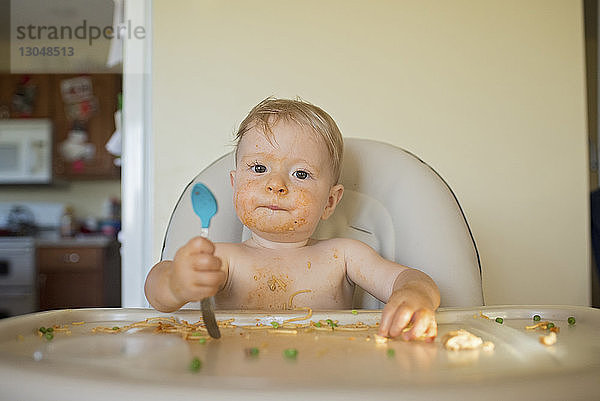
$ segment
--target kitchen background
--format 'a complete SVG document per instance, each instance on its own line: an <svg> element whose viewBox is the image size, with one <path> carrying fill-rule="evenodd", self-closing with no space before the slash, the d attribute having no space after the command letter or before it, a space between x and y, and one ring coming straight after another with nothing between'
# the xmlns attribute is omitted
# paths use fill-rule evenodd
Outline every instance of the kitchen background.
<svg viewBox="0 0 600 401"><path fill-rule="evenodd" d="M121 260L118 236L121 226L121 162L122 56L111 54L111 41L99 40L92 47L79 40L72 43L90 49L85 57L68 61L70 65L50 67L44 65L44 57L31 57L32 63L0 72L0 146L4 160L0 161L0 317L55 308L121 306ZM46 3L33 0L13 4L11 11L13 27L20 17L48 26L70 25L74 27L86 20L86 24L98 26L112 26L118 10L113 1L92 2L61 1ZM15 181L10 170L20 163L40 164L38 150L28 142L18 143L11 124L16 121L23 130L33 130L31 122L50 121L51 135L50 180L41 183L24 173ZM25 148L25 153L17 154L13 145ZM85 67L74 65L77 61L85 63ZM59 59L49 56L46 60Z"/></svg>
<svg viewBox="0 0 600 401"><path fill-rule="evenodd" d="M2 112L0 145L4 150L5 160L0 168L0 183L4 184L0 193L0 262L5 264L4 272L0 271L0 317L46 309L78 307L120 306L120 259L117 235L120 229L120 147L108 146L110 139L118 137L122 75L118 74L59 75L55 74L2 74L0 78L0 108ZM27 183L28 176L21 177L22 184L7 183L9 153L8 130L2 123L16 118L24 128L30 122L45 118L51 122L52 135L51 180L46 183ZM34 246L26 246L26 240L13 237L34 237ZM37 155L36 149L26 149L27 156L33 157ZM28 274L22 272L29 266ZM22 256L29 252L33 256Z"/></svg>

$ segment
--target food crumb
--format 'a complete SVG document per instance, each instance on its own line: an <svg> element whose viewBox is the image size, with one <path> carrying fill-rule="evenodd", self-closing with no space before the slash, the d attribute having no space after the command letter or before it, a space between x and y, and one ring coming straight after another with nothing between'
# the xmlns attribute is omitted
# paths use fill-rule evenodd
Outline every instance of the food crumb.
<svg viewBox="0 0 600 401"><path fill-rule="evenodd" d="M533 325L525 326L525 329L528 330L532 330L540 328L546 330L550 322L546 321L542 321L544 322L540 322Z"/></svg>
<svg viewBox="0 0 600 401"><path fill-rule="evenodd" d="M299 332L295 329L269 329L268 332L272 334L290 334L295 335Z"/></svg>
<svg viewBox="0 0 600 401"><path fill-rule="evenodd" d="M551 331L549 334L540 336L539 339L540 343L541 343L546 346L550 346L555 344L557 341L557 336L555 332Z"/></svg>
<svg viewBox="0 0 600 401"><path fill-rule="evenodd" d="M283 351L283 354L286 358L291 359L296 359L296 358L298 354L298 350L294 348L288 348Z"/></svg>
<svg viewBox="0 0 600 401"><path fill-rule="evenodd" d="M193 358L189 365L189 370L194 373L199 371L201 369L202 365L202 363L200 359L196 357L194 358Z"/></svg>
<svg viewBox="0 0 600 401"><path fill-rule="evenodd" d="M386 337L381 336L377 334L374 334L375 343L378 344L385 344L388 342L388 338Z"/></svg>
<svg viewBox="0 0 600 401"><path fill-rule="evenodd" d="M449 332L442 338L442 342L445 348L452 351L467 350L476 349L482 346L483 342L481 338L463 329L458 330Z"/></svg>
<svg viewBox="0 0 600 401"><path fill-rule="evenodd" d="M489 341L485 341L481 346L481 349L485 352L490 352L494 351L495 347L495 345L493 342Z"/></svg>

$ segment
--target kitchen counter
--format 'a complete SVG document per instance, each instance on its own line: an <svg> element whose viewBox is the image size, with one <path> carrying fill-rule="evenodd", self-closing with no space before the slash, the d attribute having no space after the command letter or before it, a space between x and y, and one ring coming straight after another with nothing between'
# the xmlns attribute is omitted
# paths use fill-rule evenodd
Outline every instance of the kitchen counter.
<svg viewBox="0 0 600 401"><path fill-rule="evenodd" d="M152 400L227 399L249 399L282 398L294 400L321 398L347 400L378 399L443 400L471 400L490 399L597 400L597 381L600 375L600 310L573 306L497 306L465 309L446 308L438 311L438 339L432 343L408 343L397 340L380 343L375 340L376 327L356 331L303 329L297 331L253 329L258 322L267 325L297 316L301 324L306 312L288 311L272 313L244 311L217 311L216 316L219 321L230 319L234 327L222 327L222 339L212 341L201 329L196 340L183 340L180 335L151 334L154 328L145 333L138 329L120 332L129 324L149 318L173 318L192 323L200 319L201 311L187 310L165 315L151 309L78 309L53 311L0 320L0 386L5 399L59 398L63 400L119 398ZM439 341L448 331L465 329L496 345L494 350L448 351ZM379 321L380 311L361 311L314 311L310 319L314 322L329 318L341 325L360 322L373 326ZM548 330L527 330L535 313L560 327L557 343L551 346L542 345L537 339ZM50 341L36 335L37 327L59 325L68 329L69 333L55 332L55 338ZM202 360L200 371L193 372L188 369L193 356ZM286 357L284 351L293 347L299 352L295 358ZM108 333L91 334L97 326L107 327ZM568 324L568 317L576 317L575 324ZM258 349L257 353L248 353L252 346Z"/></svg>
<svg viewBox="0 0 600 401"><path fill-rule="evenodd" d="M35 237L35 244L39 247L104 247L116 241L114 238L98 234L99 235L80 235L70 238L62 237L57 233L50 233L42 234Z"/></svg>
<svg viewBox="0 0 600 401"><path fill-rule="evenodd" d="M115 307L121 305L121 274L119 244L115 239L105 236L79 236L72 238L63 238L57 235L35 237L38 280L39 304L40 310L60 309L74 307Z"/></svg>

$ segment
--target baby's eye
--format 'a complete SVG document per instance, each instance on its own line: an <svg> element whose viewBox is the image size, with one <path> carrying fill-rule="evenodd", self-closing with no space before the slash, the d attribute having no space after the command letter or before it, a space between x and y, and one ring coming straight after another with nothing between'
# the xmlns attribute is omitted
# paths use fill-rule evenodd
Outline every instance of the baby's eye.
<svg viewBox="0 0 600 401"><path fill-rule="evenodd" d="M265 173L266 171L266 166L259 164L255 164L251 166L251 170L255 172L256 173Z"/></svg>
<svg viewBox="0 0 600 401"><path fill-rule="evenodd" d="M303 180L309 177L309 173L305 171L301 170L297 170L299 171L295 171L293 174L295 177L301 180Z"/></svg>

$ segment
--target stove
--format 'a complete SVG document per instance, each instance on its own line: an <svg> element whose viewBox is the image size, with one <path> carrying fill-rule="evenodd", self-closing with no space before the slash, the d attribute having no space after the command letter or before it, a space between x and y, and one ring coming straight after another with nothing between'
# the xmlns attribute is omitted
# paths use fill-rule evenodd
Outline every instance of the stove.
<svg viewBox="0 0 600 401"><path fill-rule="evenodd" d="M33 237L22 236L20 237L0 237L0 318L15 316L36 311L38 307L36 284L35 249L35 241Z"/></svg>
<svg viewBox="0 0 600 401"><path fill-rule="evenodd" d="M45 230L56 231L60 222L60 218L64 209L64 205L56 203L36 202L22 202L16 203L0 202L0 318L9 317L38 311L38 304L36 262L36 237L42 234Z"/></svg>

